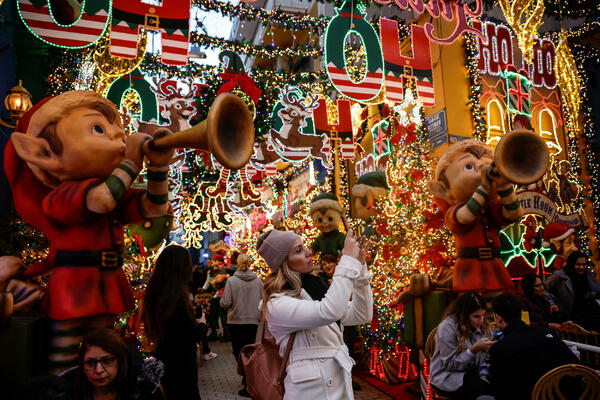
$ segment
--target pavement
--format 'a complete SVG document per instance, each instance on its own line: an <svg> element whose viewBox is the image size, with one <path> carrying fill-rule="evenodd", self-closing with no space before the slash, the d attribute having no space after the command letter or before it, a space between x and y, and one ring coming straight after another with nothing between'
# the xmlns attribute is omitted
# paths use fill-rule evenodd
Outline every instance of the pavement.
<svg viewBox="0 0 600 400"><path fill-rule="evenodd" d="M247 400L247 398L236 395L241 388L241 377L237 373L237 363L232 354L231 342L222 343L220 342L209 342L209 346L212 351L218 354L218 357L208 361L198 361L198 375L200 395L203 400ZM392 398L367 383L359 378L355 377L353 379L361 386L362 390L354 392L355 400L388 400Z"/></svg>

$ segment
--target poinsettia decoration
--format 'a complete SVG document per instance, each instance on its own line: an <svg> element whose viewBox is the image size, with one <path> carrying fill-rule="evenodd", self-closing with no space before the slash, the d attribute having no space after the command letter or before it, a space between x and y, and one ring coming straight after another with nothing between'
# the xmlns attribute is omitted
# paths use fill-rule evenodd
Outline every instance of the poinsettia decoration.
<svg viewBox="0 0 600 400"><path fill-rule="evenodd" d="M429 231L431 229L437 229L441 228L444 224L444 213L438 209L436 213L426 210L423 211L423 215L426 219L425 224L425 231Z"/></svg>

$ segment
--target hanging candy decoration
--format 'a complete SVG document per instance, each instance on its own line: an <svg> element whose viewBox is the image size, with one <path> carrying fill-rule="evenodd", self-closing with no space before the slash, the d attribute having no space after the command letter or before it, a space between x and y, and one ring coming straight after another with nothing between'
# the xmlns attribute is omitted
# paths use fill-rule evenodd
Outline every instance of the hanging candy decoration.
<svg viewBox="0 0 600 400"><path fill-rule="evenodd" d="M499 0L498 3L508 23L516 34L521 51L523 56L524 62L528 64L532 62L533 57L534 39L538 36L537 31L542 23L542 17L545 9L543 0Z"/></svg>
<svg viewBox="0 0 600 400"><path fill-rule="evenodd" d="M79 10L75 8L66 11L71 11L77 17L73 23L65 24L58 22L50 8L50 0L17 0L17 9L24 24L37 38L51 45L71 49L88 47L97 41L104 33L111 18L112 0L90 0L84 1ZM63 7L72 7L66 5Z"/></svg>

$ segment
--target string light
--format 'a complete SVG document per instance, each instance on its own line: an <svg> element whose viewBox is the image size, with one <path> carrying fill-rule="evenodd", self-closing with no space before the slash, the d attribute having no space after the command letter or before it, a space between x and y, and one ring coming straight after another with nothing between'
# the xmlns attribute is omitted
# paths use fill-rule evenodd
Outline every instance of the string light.
<svg viewBox="0 0 600 400"><path fill-rule="evenodd" d="M308 15L293 14L274 9L268 10L258 7L251 6L244 3L236 4L214 0L193 0L192 4L208 11L216 11L222 14L230 17L239 18L249 21L256 21L264 25L276 24L289 30L307 30L316 33L321 33L326 27L330 18L326 17L315 17Z"/></svg>
<svg viewBox="0 0 600 400"><path fill-rule="evenodd" d="M535 39L538 35L537 33L538 29L542 24L542 19L544 12L544 0L499 0L498 4L502 11L508 23L511 27L517 37L524 61L528 64L531 63L533 56L533 47Z"/></svg>
<svg viewBox="0 0 600 400"><path fill-rule="evenodd" d="M563 29L559 34L559 43L556 50L555 72L558 85L561 91L566 118L566 125L570 135L574 137L578 136L580 128L579 123L579 114L581 102L580 94L582 85L577 66L569 48L568 41Z"/></svg>

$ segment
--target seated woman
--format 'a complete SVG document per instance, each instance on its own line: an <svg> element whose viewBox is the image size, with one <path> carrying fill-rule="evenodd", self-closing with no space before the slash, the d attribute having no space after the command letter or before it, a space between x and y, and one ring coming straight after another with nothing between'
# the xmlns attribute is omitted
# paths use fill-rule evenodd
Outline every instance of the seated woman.
<svg viewBox="0 0 600 400"><path fill-rule="evenodd" d="M530 326L535 327L540 327L544 328L555 327L557 322L562 322L558 306L552 304L549 298L547 297L543 283L540 277L533 273L529 273L524 275L521 281L521 286L523 293L520 297L523 311L527 311L529 315Z"/></svg>
<svg viewBox="0 0 600 400"><path fill-rule="evenodd" d="M162 363L155 359L142 360L141 355L133 349L129 349L123 339L115 331L105 328L90 331L84 338L79 349L78 366L64 372L61 376L66 380L72 382L78 399L89 400L131 400L135 399L144 400L165 400L160 384L163 368Z"/></svg>
<svg viewBox="0 0 600 400"><path fill-rule="evenodd" d="M586 254L579 251L575 251L568 256L566 266L562 269L555 272L545 281L545 285L553 296L560 310L567 318L589 330L600 331L600 306L597 301L600 297L600 285L595 279L593 274L588 268L588 258Z"/></svg>
<svg viewBox="0 0 600 400"><path fill-rule="evenodd" d="M368 322L372 319L373 300L370 285L371 277L364 262L364 251L350 231L347 235L340 262L337 266L327 293L320 301L313 300L301 285L301 274L311 273L314 268L311 251L305 247L300 236L290 232L271 230L261 235L257 242L257 251L265 260L272 272L263 282L263 309L269 329L279 346L280 354L284 355L291 333L297 333L293 341L284 384L285 392L284 399L353 399L351 372L353 364L343 340L342 332L336 321L340 321L342 325L356 325Z"/></svg>
<svg viewBox="0 0 600 400"><path fill-rule="evenodd" d="M438 326L435 338L436 342L435 350L430 363L430 384L435 387L439 394L455 399L465 400L476 399L479 395L491 395L491 388L487 378L487 352L494 342L490 340L491 332L485 317L485 303L481 296L473 292L468 292L463 295L451 306L447 316Z"/></svg>

